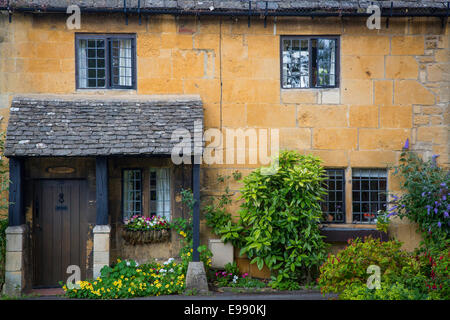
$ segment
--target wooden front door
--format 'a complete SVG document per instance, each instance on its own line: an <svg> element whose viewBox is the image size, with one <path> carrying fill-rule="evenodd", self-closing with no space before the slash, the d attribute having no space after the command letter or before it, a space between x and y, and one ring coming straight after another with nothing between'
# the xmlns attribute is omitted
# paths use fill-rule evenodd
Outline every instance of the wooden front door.
<svg viewBox="0 0 450 320"><path fill-rule="evenodd" d="M34 244L34 287L52 287L59 286L59 281L65 282L70 274L66 273L68 265L76 265L80 267L82 280L86 275L86 246L88 229L87 214L87 205L88 201L87 190L87 180L42 180L35 183L33 228Z"/></svg>

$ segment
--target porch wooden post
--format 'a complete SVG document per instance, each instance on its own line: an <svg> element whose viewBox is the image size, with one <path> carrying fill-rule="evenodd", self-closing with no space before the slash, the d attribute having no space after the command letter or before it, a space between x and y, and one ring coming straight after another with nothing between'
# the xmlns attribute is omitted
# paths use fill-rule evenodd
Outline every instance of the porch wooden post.
<svg viewBox="0 0 450 320"><path fill-rule="evenodd" d="M200 255L197 249L200 244L200 164L196 164L195 161L192 168L193 190L193 196L194 200L193 209L193 262L200 262Z"/></svg>
<svg viewBox="0 0 450 320"><path fill-rule="evenodd" d="M23 159L13 157L9 159L9 172L10 176L9 191L9 226L19 226L25 224L25 219L23 203L23 165L24 162Z"/></svg>
<svg viewBox="0 0 450 320"><path fill-rule="evenodd" d="M108 225L108 214L109 210L108 205L108 161L106 157L97 157L96 160L96 225Z"/></svg>

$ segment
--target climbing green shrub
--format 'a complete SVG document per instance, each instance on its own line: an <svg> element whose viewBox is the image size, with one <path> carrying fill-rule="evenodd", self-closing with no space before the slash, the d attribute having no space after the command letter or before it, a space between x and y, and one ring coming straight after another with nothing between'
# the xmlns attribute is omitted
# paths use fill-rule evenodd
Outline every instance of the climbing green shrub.
<svg viewBox="0 0 450 320"><path fill-rule="evenodd" d="M285 151L280 153L278 170L273 175L265 175L261 167L243 179L244 186L241 190L243 202L240 213L240 220L237 227L241 227L244 231L239 234L239 229L233 232L243 240L241 254L246 254L261 270L265 264L273 273L272 280L272 286L276 288L291 289L297 289L302 281L309 280L326 257L326 246L319 232L319 225L322 213L320 203L325 191L323 187L324 171L318 158L311 155L302 155L294 151Z"/></svg>

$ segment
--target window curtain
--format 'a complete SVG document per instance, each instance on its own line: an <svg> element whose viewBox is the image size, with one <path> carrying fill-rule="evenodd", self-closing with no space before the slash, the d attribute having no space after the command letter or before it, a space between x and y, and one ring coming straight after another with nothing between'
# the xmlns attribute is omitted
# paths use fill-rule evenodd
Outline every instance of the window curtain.
<svg viewBox="0 0 450 320"><path fill-rule="evenodd" d="M156 187L156 200L157 198L156 209L157 215L163 217L167 220L170 220L171 205L170 200L170 172L169 168L160 168L156 170L156 176L157 180Z"/></svg>
<svg viewBox="0 0 450 320"><path fill-rule="evenodd" d="M78 84L80 88L87 88L87 41L85 40L79 40L78 50L79 64L78 71L79 73L78 78L79 84Z"/></svg>
<svg viewBox="0 0 450 320"><path fill-rule="evenodd" d="M125 39L119 41L120 50L119 55L119 86L132 86L132 72L131 43L132 39Z"/></svg>

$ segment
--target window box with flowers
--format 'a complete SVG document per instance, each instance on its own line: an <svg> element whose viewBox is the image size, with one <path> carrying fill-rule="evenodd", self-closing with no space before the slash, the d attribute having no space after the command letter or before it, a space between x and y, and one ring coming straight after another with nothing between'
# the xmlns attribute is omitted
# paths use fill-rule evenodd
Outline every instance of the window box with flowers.
<svg viewBox="0 0 450 320"><path fill-rule="evenodd" d="M169 241L170 237L170 225L168 221L162 217L158 216L146 217L135 215L130 218L129 220L125 220L124 225L122 232L122 237L127 243L132 245L153 243L157 243Z"/></svg>

